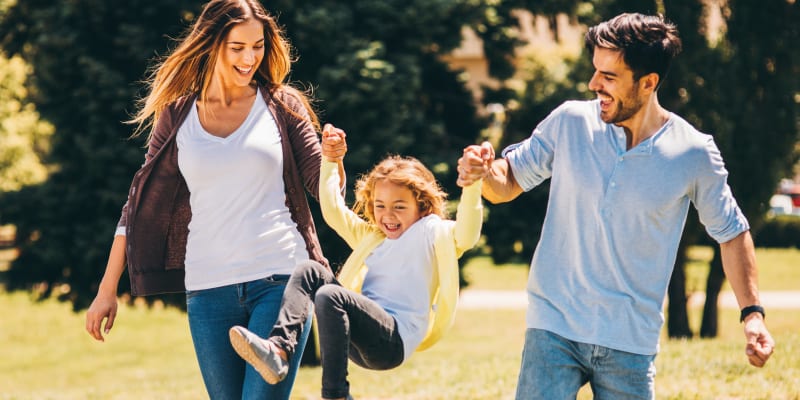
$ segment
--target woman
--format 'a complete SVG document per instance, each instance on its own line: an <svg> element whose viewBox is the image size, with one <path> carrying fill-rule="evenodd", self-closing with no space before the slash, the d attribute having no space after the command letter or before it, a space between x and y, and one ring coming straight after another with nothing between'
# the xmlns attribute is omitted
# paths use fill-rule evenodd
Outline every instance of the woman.
<svg viewBox="0 0 800 400"><path fill-rule="evenodd" d="M116 292L119 280L127 261L134 296L186 290L189 323L195 350L208 394L213 399L268 398L288 398L302 351L297 352L289 378L277 385L269 385L230 348L228 328L241 324L265 335L276 320L285 283L297 264L311 259L328 266L321 252L303 187L317 199L321 154L317 133L320 127L304 96L283 83L290 69L290 47L273 19L256 0L213 0L206 4L197 21L172 52L155 69L150 80L150 91L132 122L139 125L137 133L151 126L145 162L133 180L96 298L87 312L86 329L96 340L104 341L101 324L106 319L103 332L107 334L113 326L117 308ZM310 329L305 329L299 340L303 349Z"/></svg>

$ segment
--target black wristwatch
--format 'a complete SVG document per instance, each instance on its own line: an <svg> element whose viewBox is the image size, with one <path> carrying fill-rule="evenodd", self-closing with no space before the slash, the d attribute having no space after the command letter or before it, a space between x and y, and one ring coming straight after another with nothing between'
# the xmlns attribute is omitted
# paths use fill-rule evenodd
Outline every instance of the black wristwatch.
<svg viewBox="0 0 800 400"><path fill-rule="evenodd" d="M758 312L762 314L762 318L765 317L765 311L763 307L759 305L751 305L741 309L740 319L740 323L743 322L746 317L750 314L754 312Z"/></svg>

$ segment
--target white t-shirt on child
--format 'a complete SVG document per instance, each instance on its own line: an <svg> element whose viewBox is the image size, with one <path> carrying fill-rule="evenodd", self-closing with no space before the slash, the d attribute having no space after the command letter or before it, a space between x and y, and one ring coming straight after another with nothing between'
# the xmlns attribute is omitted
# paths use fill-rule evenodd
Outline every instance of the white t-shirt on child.
<svg viewBox="0 0 800 400"><path fill-rule="evenodd" d="M397 239L386 239L372 251L365 261L368 268L362 287L362 294L376 302L395 318L404 346L404 359L408 358L415 350L426 334L430 310L430 294L435 260L434 255L434 227L438 224L445 223L436 215L430 215L420 219L410 227Z"/></svg>

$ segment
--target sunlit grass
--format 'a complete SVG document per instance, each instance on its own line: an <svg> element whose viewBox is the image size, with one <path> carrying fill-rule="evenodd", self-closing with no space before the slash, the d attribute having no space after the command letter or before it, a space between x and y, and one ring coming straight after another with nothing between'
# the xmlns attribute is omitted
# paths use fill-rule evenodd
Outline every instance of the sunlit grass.
<svg viewBox="0 0 800 400"><path fill-rule="evenodd" d="M206 397L193 352L185 315L174 309L153 310L140 307L122 307L115 329L104 343L96 343L83 330L83 315L71 313L69 306L50 300L34 304L25 294L0 294L0 308L5 310L0 335L0 379L0 399L198 399ZM353 394L359 399L513 399L524 335L524 310L460 310L454 327L445 338L430 350L415 354L408 363L394 370L378 372L351 366L350 379ZM765 369L749 367L743 353L744 340L735 310L722 310L720 321L720 337L712 340L671 341L664 339L657 361L657 398L676 399L800 399L800 310L781 310L768 316L770 328L778 343L778 351ZM317 367L303 367L299 374L293 399L318 399L321 369ZM589 390L584 388L579 399L590 398Z"/></svg>
<svg viewBox="0 0 800 400"><path fill-rule="evenodd" d="M0 307L3 311L0 333L0 399L121 399L168 398L201 399L206 397L194 355L185 315L174 309L149 309L142 307L121 307L116 325L104 344L95 341L84 331L84 315L73 313L69 305L51 300L34 303L27 294L17 292L12 294L0 294Z"/></svg>
<svg viewBox="0 0 800 400"><path fill-rule="evenodd" d="M464 266L462 273L468 284L468 289L493 290L525 290L528 275L528 265L520 264L510 264L494 265L490 257L486 256L471 258Z"/></svg>
<svg viewBox="0 0 800 400"><path fill-rule="evenodd" d="M7 271L10 265L10 262L16 258L18 253L16 249L10 248L6 248L4 249L0 249L0 272Z"/></svg>
<svg viewBox="0 0 800 400"><path fill-rule="evenodd" d="M761 290L766 291L791 290L800 290L800 249L792 248L788 249L756 248L756 257L759 267L759 285ZM528 264L506 264L494 266L489 257L476 257L469 260L464 267L463 272L469 284L468 288L476 289L495 290L517 289L524 290L528 275ZM689 250L686 268L687 292L704 292L708 274L709 263L713 255L712 248L705 246L691 246ZM721 290L730 290L727 280Z"/></svg>
<svg viewBox="0 0 800 400"><path fill-rule="evenodd" d="M84 315L73 313L69 305L51 300L36 303L25 293L4 293L0 292L0 309L4 310L0 324L0 399L202 399L207 397L194 355L185 314L175 309L150 309L140 306L122 307L115 327L105 343L94 342L84 330ZM349 378L354 396L359 399L511 399L514 395L525 329L523 309L505 310L459 310L455 325L445 338L430 350L415 354L405 365L390 371L368 371L352 365ZM720 315L719 338L708 340L669 341L662 335L661 350L657 358L657 399L800 399L800 310L769 310L767 322L778 343L776 353L764 369L749 367L743 352L744 338L736 310L722 309ZM800 289L797 267L800 263L800 252L793 250L759 250L757 256L762 267L761 281L763 290ZM474 289L524 289L528 269L523 265L492 266L486 257L470 260L464 271ZM293 399L318 399L321 371L319 367L303 367L298 375ZM703 253L710 258L708 249L698 248L693 256L701 270ZM701 309L690 309L691 324L698 327ZM581 400L591 398L591 391L585 387L578 396Z"/></svg>

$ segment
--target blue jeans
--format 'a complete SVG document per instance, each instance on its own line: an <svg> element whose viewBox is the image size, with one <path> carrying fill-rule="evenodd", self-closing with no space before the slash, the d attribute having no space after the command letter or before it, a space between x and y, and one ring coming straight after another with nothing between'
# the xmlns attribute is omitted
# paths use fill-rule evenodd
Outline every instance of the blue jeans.
<svg viewBox="0 0 800 400"><path fill-rule="evenodd" d="M290 361L290 369L286 379L276 385L270 385L265 382L254 368L247 364L233 349L230 343L228 330L235 325L241 325L261 336L267 336L277 318L288 275L276 275L259 280L204 290L187 291L187 310L190 328L196 354L207 391L211 400L268 399L288 399L291 391L304 348L310 332L311 320L306 323L298 341L297 350Z"/></svg>
<svg viewBox="0 0 800 400"><path fill-rule="evenodd" d="M624 352L601 346L572 341L548 331L527 328L516 396L516 400L529 399L545 399L550 400L575 399L580 388L588 382L596 399L654 399L655 355L643 355Z"/></svg>

